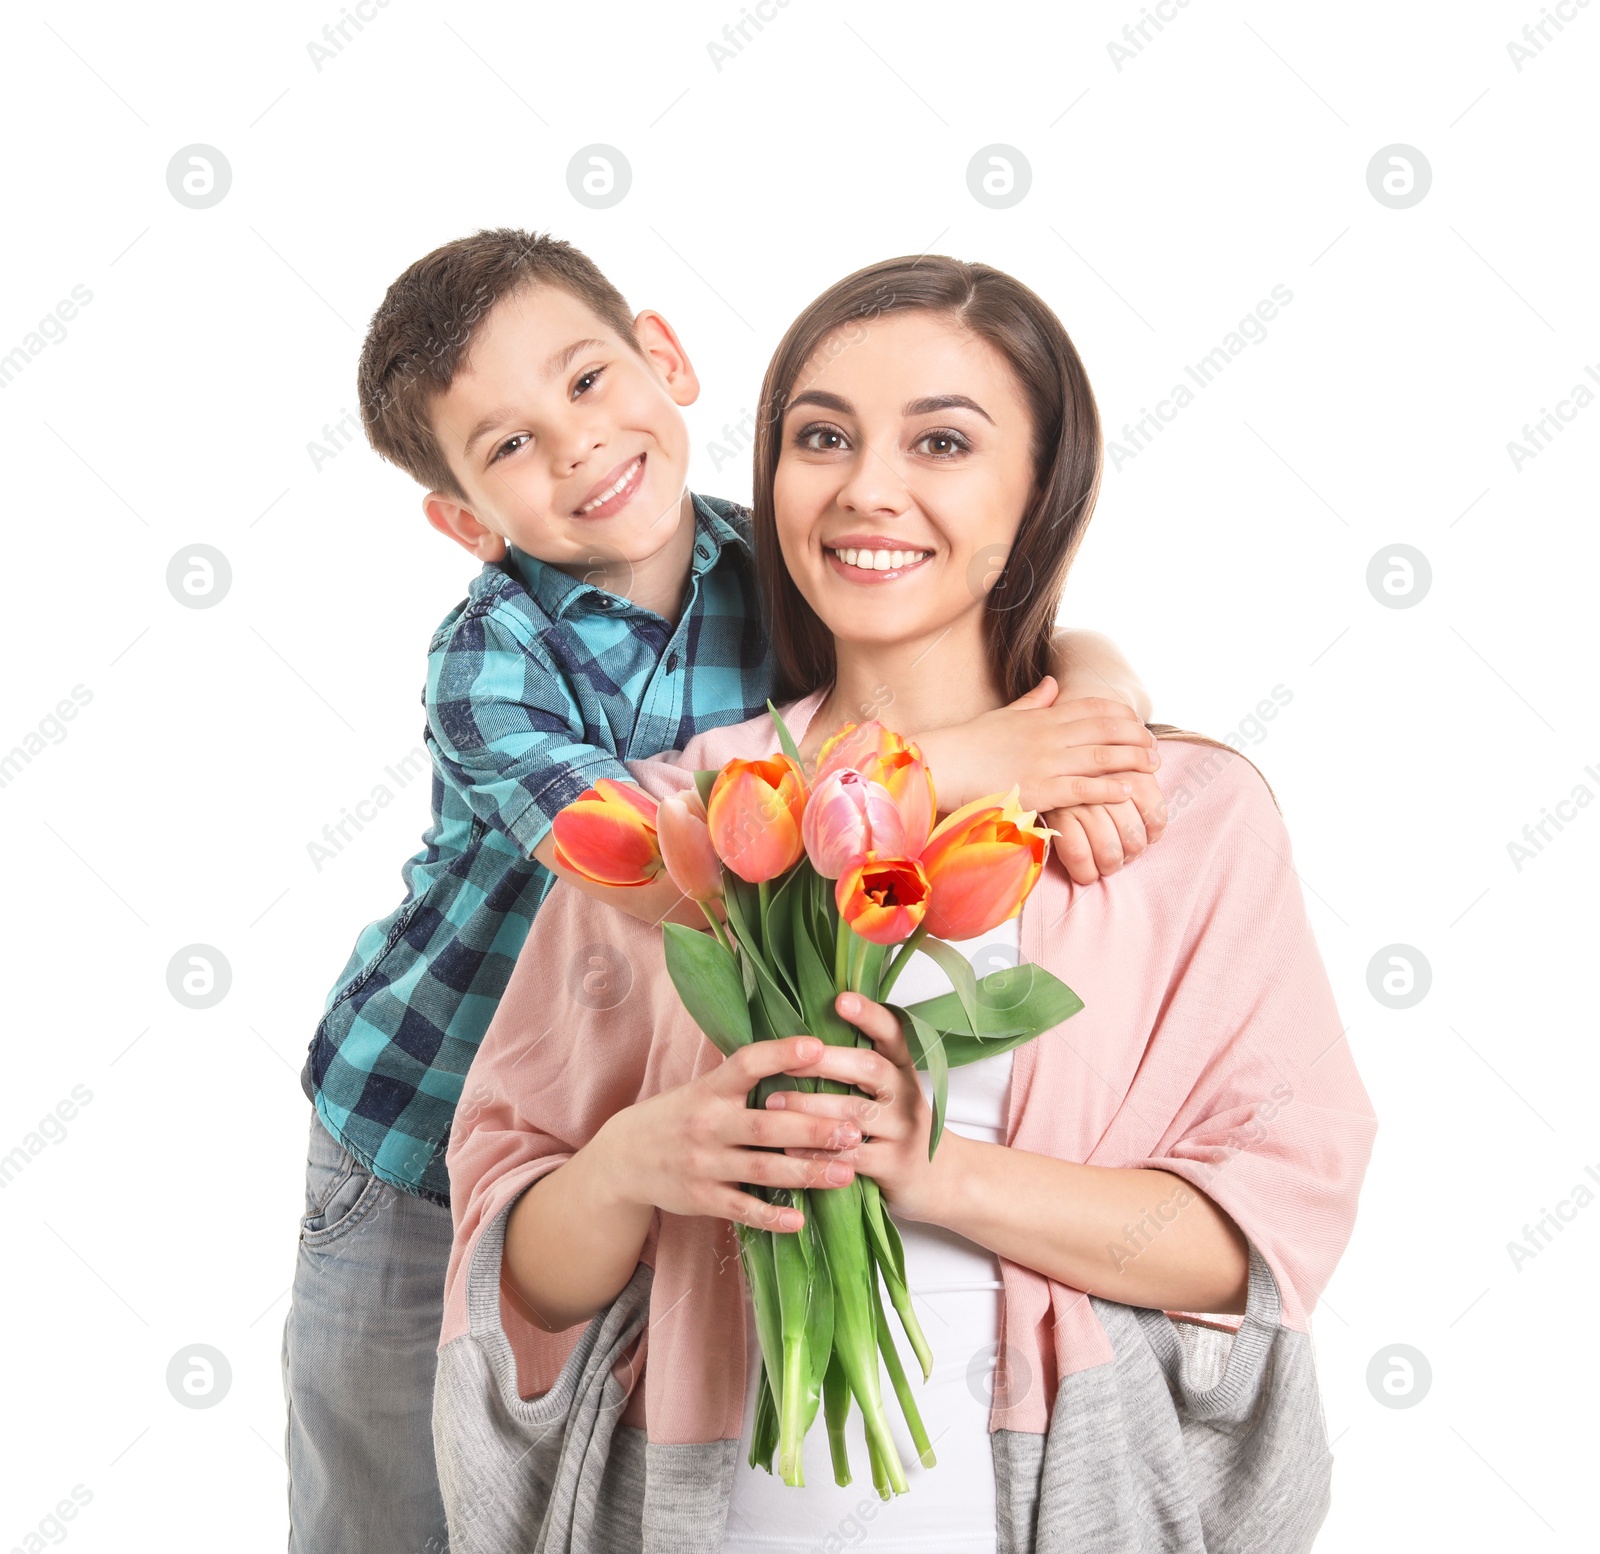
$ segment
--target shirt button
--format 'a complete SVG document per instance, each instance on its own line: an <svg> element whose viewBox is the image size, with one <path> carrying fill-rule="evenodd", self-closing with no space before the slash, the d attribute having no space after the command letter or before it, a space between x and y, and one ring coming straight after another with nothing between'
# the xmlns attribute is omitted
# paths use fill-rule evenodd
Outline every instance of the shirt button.
<svg viewBox="0 0 1600 1554"><path fill-rule="evenodd" d="M678 666L679 658L679 654L675 651L667 658L666 668L669 673L675 672Z"/></svg>

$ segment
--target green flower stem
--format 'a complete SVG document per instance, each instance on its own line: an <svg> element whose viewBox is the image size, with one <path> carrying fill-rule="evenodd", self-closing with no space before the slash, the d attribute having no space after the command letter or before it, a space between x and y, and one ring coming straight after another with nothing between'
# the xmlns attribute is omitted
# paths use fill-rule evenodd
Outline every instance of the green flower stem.
<svg viewBox="0 0 1600 1554"><path fill-rule="evenodd" d="M880 1349L922 1465L929 1468L935 1465L936 1459L913 1395L886 1318L877 1275L874 1269L871 1284L876 1329Z"/></svg>
<svg viewBox="0 0 1600 1554"><path fill-rule="evenodd" d="M852 1481L845 1430L850 1407L851 1397L848 1380L838 1355L836 1351L831 1356L824 1380L824 1410L835 1480L840 1487L848 1486Z"/></svg>
<svg viewBox="0 0 1600 1554"><path fill-rule="evenodd" d="M929 926L925 920L904 941L882 977L877 1001L885 1003L904 966L928 934Z"/></svg>
<svg viewBox="0 0 1600 1554"><path fill-rule="evenodd" d="M863 1414L868 1443L879 1457L888 1487L899 1494L908 1488L882 1397L877 1347L869 1281L876 1277L866 1237L862 1194L858 1180L844 1187L811 1191L808 1198L824 1241L828 1265L835 1281L834 1348Z"/></svg>
<svg viewBox="0 0 1600 1554"><path fill-rule="evenodd" d="M699 904L711 927L717 940L729 953L737 958L734 945L719 919L706 901L700 901Z"/></svg>
<svg viewBox="0 0 1600 1554"><path fill-rule="evenodd" d="M852 932L852 944L850 949L849 966L847 985L849 990L859 992L865 968L868 941Z"/></svg>
<svg viewBox="0 0 1600 1554"><path fill-rule="evenodd" d="M837 994L846 991L848 987L848 962L853 934L841 915L836 926L835 961L835 986Z"/></svg>
<svg viewBox="0 0 1600 1554"><path fill-rule="evenodd" d="M803 1487L803 1439L806 1432L810 1360L808 1342L808 1320L811 1271L795 1233L769 1233L775 1265L781 1324L782 1380L778 1390L779 1425L778 1472L785 1485Z"/></svg>

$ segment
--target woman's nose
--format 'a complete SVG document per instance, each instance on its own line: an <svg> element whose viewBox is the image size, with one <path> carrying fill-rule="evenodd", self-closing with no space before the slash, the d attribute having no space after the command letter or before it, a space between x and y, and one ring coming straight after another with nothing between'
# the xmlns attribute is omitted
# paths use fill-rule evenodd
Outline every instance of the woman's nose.
<svg viewBox="0 0 1600 1554"><path fill-rule="evenodd" d="M911 503L912 493L892 460L873 447L867 446L860 451L850 467L837 499L840 509L862 513L902 513Z"/></svg>

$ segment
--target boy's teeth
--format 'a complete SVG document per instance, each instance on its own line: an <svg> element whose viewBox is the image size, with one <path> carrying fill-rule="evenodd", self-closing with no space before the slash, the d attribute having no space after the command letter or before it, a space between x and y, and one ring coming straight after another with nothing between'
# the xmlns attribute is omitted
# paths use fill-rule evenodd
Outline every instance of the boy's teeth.
<svg viewBox="0 0 1600 1554"><path fill-rule="evenodd" d="M596 508L616 495L625 487L636 471L639 462L637 458L610 488L582 507L579 511L586 512Z"/></svg>

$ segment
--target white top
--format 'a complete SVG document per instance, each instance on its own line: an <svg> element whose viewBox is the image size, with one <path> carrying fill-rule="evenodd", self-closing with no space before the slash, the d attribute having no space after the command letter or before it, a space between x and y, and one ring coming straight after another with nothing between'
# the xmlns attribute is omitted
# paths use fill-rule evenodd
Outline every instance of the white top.
<svg viewBox="0 0 1600 1554"><path fill-rule="evenodd" d="M752 1320L747 1320L747 1406L722 1554L807 1554L864 1543L874 1551L937 1551L941 1554L994 1554L996 1544L995 1486L989 1428L991 1377L998 1348L1001 1284L997 1258L985 1248L942 1227L897 1219L916 1313L934 1356L933 1374L926 1383L885 1292L884 1306L937 1461L931 1470L920 1465L887 1372L879 1362L886 1409L910 1490L883 1503L873 1487L862 1417L853 1399L846 1431L852 1479L848 1488L835 1485L824 1416L820 1408L804 1443L805 1486L789 1487L777 1475L749 1467L760 1357ZM946 1130L988 1142L1003 1142L1012 1057L1010 1051L949 1071ZM1016 917L988 934L956 944L981 976L1018 963ZM947 977L927 955L917 954L899 977L892 996L897 1004L913 1003L951 990ZM931 1080L919 1075L931 1103Z"/></svg>

